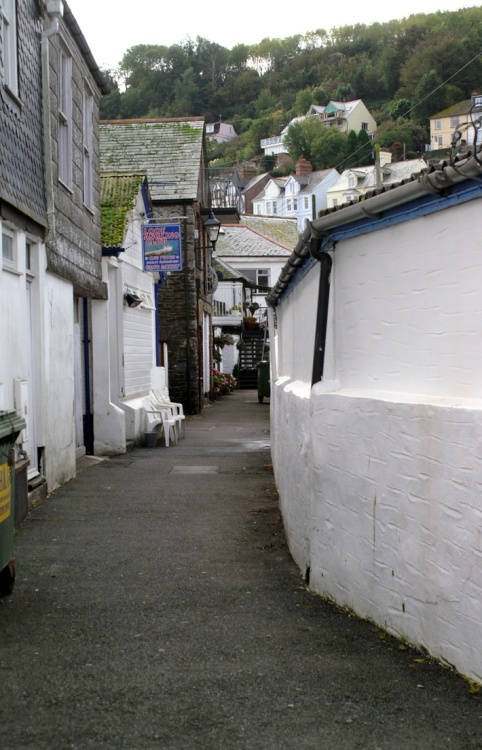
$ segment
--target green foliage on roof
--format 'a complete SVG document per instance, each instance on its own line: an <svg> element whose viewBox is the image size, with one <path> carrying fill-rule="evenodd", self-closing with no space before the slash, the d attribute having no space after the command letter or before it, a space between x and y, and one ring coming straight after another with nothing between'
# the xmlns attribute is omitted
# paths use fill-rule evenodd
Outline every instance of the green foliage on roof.
<svg viewBox="0 0 482 750"><path fill-rule="evenodd" d="M122 247L125 233L135 201L144 178L139 175L101 175L101 241L103 247Z"/></svg>

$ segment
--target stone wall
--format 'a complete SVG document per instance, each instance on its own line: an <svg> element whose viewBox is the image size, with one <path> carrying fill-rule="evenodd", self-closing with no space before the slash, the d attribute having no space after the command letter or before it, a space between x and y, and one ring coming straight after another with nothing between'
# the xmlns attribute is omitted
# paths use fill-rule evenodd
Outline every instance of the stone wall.
<svg viewBox="0 0 482 750"><path fill-rule="evenodd" d="M186 412L191 414L199 412L202 406L202 395L200 385L202 377L201 357L202 341L199 334L203 323L202 309L204 304L198 300L203 296L204 278L195 249L195 229L198 223L198 208L191 205L179 204L166 207L156 206L156 213L162 218L164 213L167 219L171 215L181 216L186 215L186 221L181 221L183 262L183 270L179 272L170 272L160 290L158 301L159 311L159 327L162 340L167 341L169 356L168 378L170 395L173 401L181 402Z"/></svg>

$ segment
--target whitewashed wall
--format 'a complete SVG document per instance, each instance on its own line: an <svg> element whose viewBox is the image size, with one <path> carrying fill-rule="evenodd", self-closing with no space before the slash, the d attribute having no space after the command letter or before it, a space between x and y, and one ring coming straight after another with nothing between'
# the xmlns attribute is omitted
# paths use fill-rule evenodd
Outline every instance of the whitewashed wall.
<svg viewBox="0 0 482 750"><path fill-rule="evenodd" d="M34 465L35 457L29 452L43 447L43 467L50 492L75 475L74 370L74 305L72 284L46 272L45 246L34 237L27 237L20 227L9 225L15 236L16 256L14 272L4 269L0 270L0 324L3 336L2 353L0 360L0 409L19 409L20 405L15 393L15 380L27 383L28 396L25 416L28 429L19 437L19 447L27 449ZM25 240L31 241L31 270L27 272L25 257ZM27 277L31 287L30 302L27 297L26 287ZM31 317L27 314L31 304ZM22 444L22 437L29 438Z"/></svg>
<svg viewBox="0 0 482 750"><path fill-rule="evenodd" d="M96 443L96 452L113 453L125 450L126 440L140 442L146 426L142 398L148 394L153 385L151 374L156 363L156 318L154 276L143 271L141 230L142 220L133 216L140 216L146 211L140 191L135 202L132 220L128 224L123 243L125 250L117 258L110 258L107 265L109 292L108 320L106 326L109 356L105 364L110 369L105 374L110 385L110 396L116 407L110 407L106 393L102 401L106 407L102 413L96 412L100 421L104 413L108 424L104 427L102 439ZM142 304L132 308L128 307L123 298L128 290L142 298ZM119 428L116 406L122 411L123 423Z"/></svg>
<svg viewBox="0 0 482 750"><path fill-rule="evenodd" d="M316 295L311 272L278 308L277 361L278 377L273 390L273 461L289 543L296 561L316 592L331 598L455 666L460 671L482 682L482 500L480 489L482 482L482 298L477 287L482 274L482 245L478 231L479 200L401 225L337 244L334 257L325 380L310 389L313 328ZM307 364L301 364L300 337L305 330Z"/></svg>

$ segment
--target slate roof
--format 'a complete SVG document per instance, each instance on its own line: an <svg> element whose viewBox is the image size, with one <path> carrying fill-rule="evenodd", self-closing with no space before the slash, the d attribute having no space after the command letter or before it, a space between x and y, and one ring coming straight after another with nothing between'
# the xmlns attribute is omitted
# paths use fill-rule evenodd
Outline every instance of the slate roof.
<svg viewBox="0 0 482 750"><path fill-rule="evenodd" d="M147 175L152 200L199 200L200 171L203 164L203 144L204 120L199 118L175 118L173 119L152 119L101 121L99 129L101 169L105 171L130 171L137 174L142 173Z"/></svg>
<svg viewBox="0 0 482 750"><path fill-rule="evenodd" d="M249 227L268 238L291 250L298 242L299 236L296 217L291 218L275 217L269 217L261 215L242 215L240 218L242 224Z"/></svg>
<svg viewBox="0 0 482 750"><path fill-rule="evenodd" d="M102 247L107 248L122 247L126 230L129 223L133 207L143 181L146 178L142 175L132 175L126 174L122 175L102 174L100 184L101 212L101 237Z"/></svg>
<svg viewBox="0 0 482 750"><path fill-rule="evenodd" d="M235 224L229 225L223 224L223 229L224 233L219 235L216 245L216 252L219 257L275 257L288 258L291 253L293 245L290 247L285 246L275 241L255 230L243 224Z"/></svg>
<svg viewBox="0 0 482 750"><path fill-rule="evenodd" d="M332 168L323 170L319 170L303 175L290 175L300 184L300 190L298 194L305 193L311 193L315 188L318 185L335 170Z"/></svg>
<svg viewBox="0 0 482 750"><path fill-rule="evenodd" d="M381 185L384 187L391 187L421 173L427 166L423 159L412 159L410 160L385 164L381 169ZM374 189L376 178L376 169L374 165L351 168L345 170L337 181L332 184L327 193L333 193L345 188L347 175L353 174L357 176L357 185L353 188L347 188L354 192L365 191L370 189Z"/></svg>

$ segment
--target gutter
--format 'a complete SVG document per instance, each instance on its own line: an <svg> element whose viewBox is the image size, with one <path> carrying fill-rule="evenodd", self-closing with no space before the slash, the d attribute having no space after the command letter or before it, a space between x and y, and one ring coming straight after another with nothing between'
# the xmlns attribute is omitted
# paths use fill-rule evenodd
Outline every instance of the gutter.
<svg viewBox="0 0 482 750"><path fill-rule="evenodd" d="M268 305L274 307L299 269L310 256L310 239L318 240L329 239L336 228L359 221L370 219L381 220L384 212L430 195L442 198L447 190L467 180L480 180L482 176L482 162L475 156L470 156L455 165L445 165L440 169L424 173L400 185L370 196L358 202L327 213L323 216L310 222L304 231L292 254L283 268L277 283L267 298Z"/></svg>
<svg viewBox="0 0 482 750"><path fill-rule="evenodd" d="M111 89L110 85L106 80L95 60L84 36L74 16L67 3L68 2L64 2L64 20L77 44L82 55L86 61L89 68L100 90L104 95L110 93Z"/></svg>

